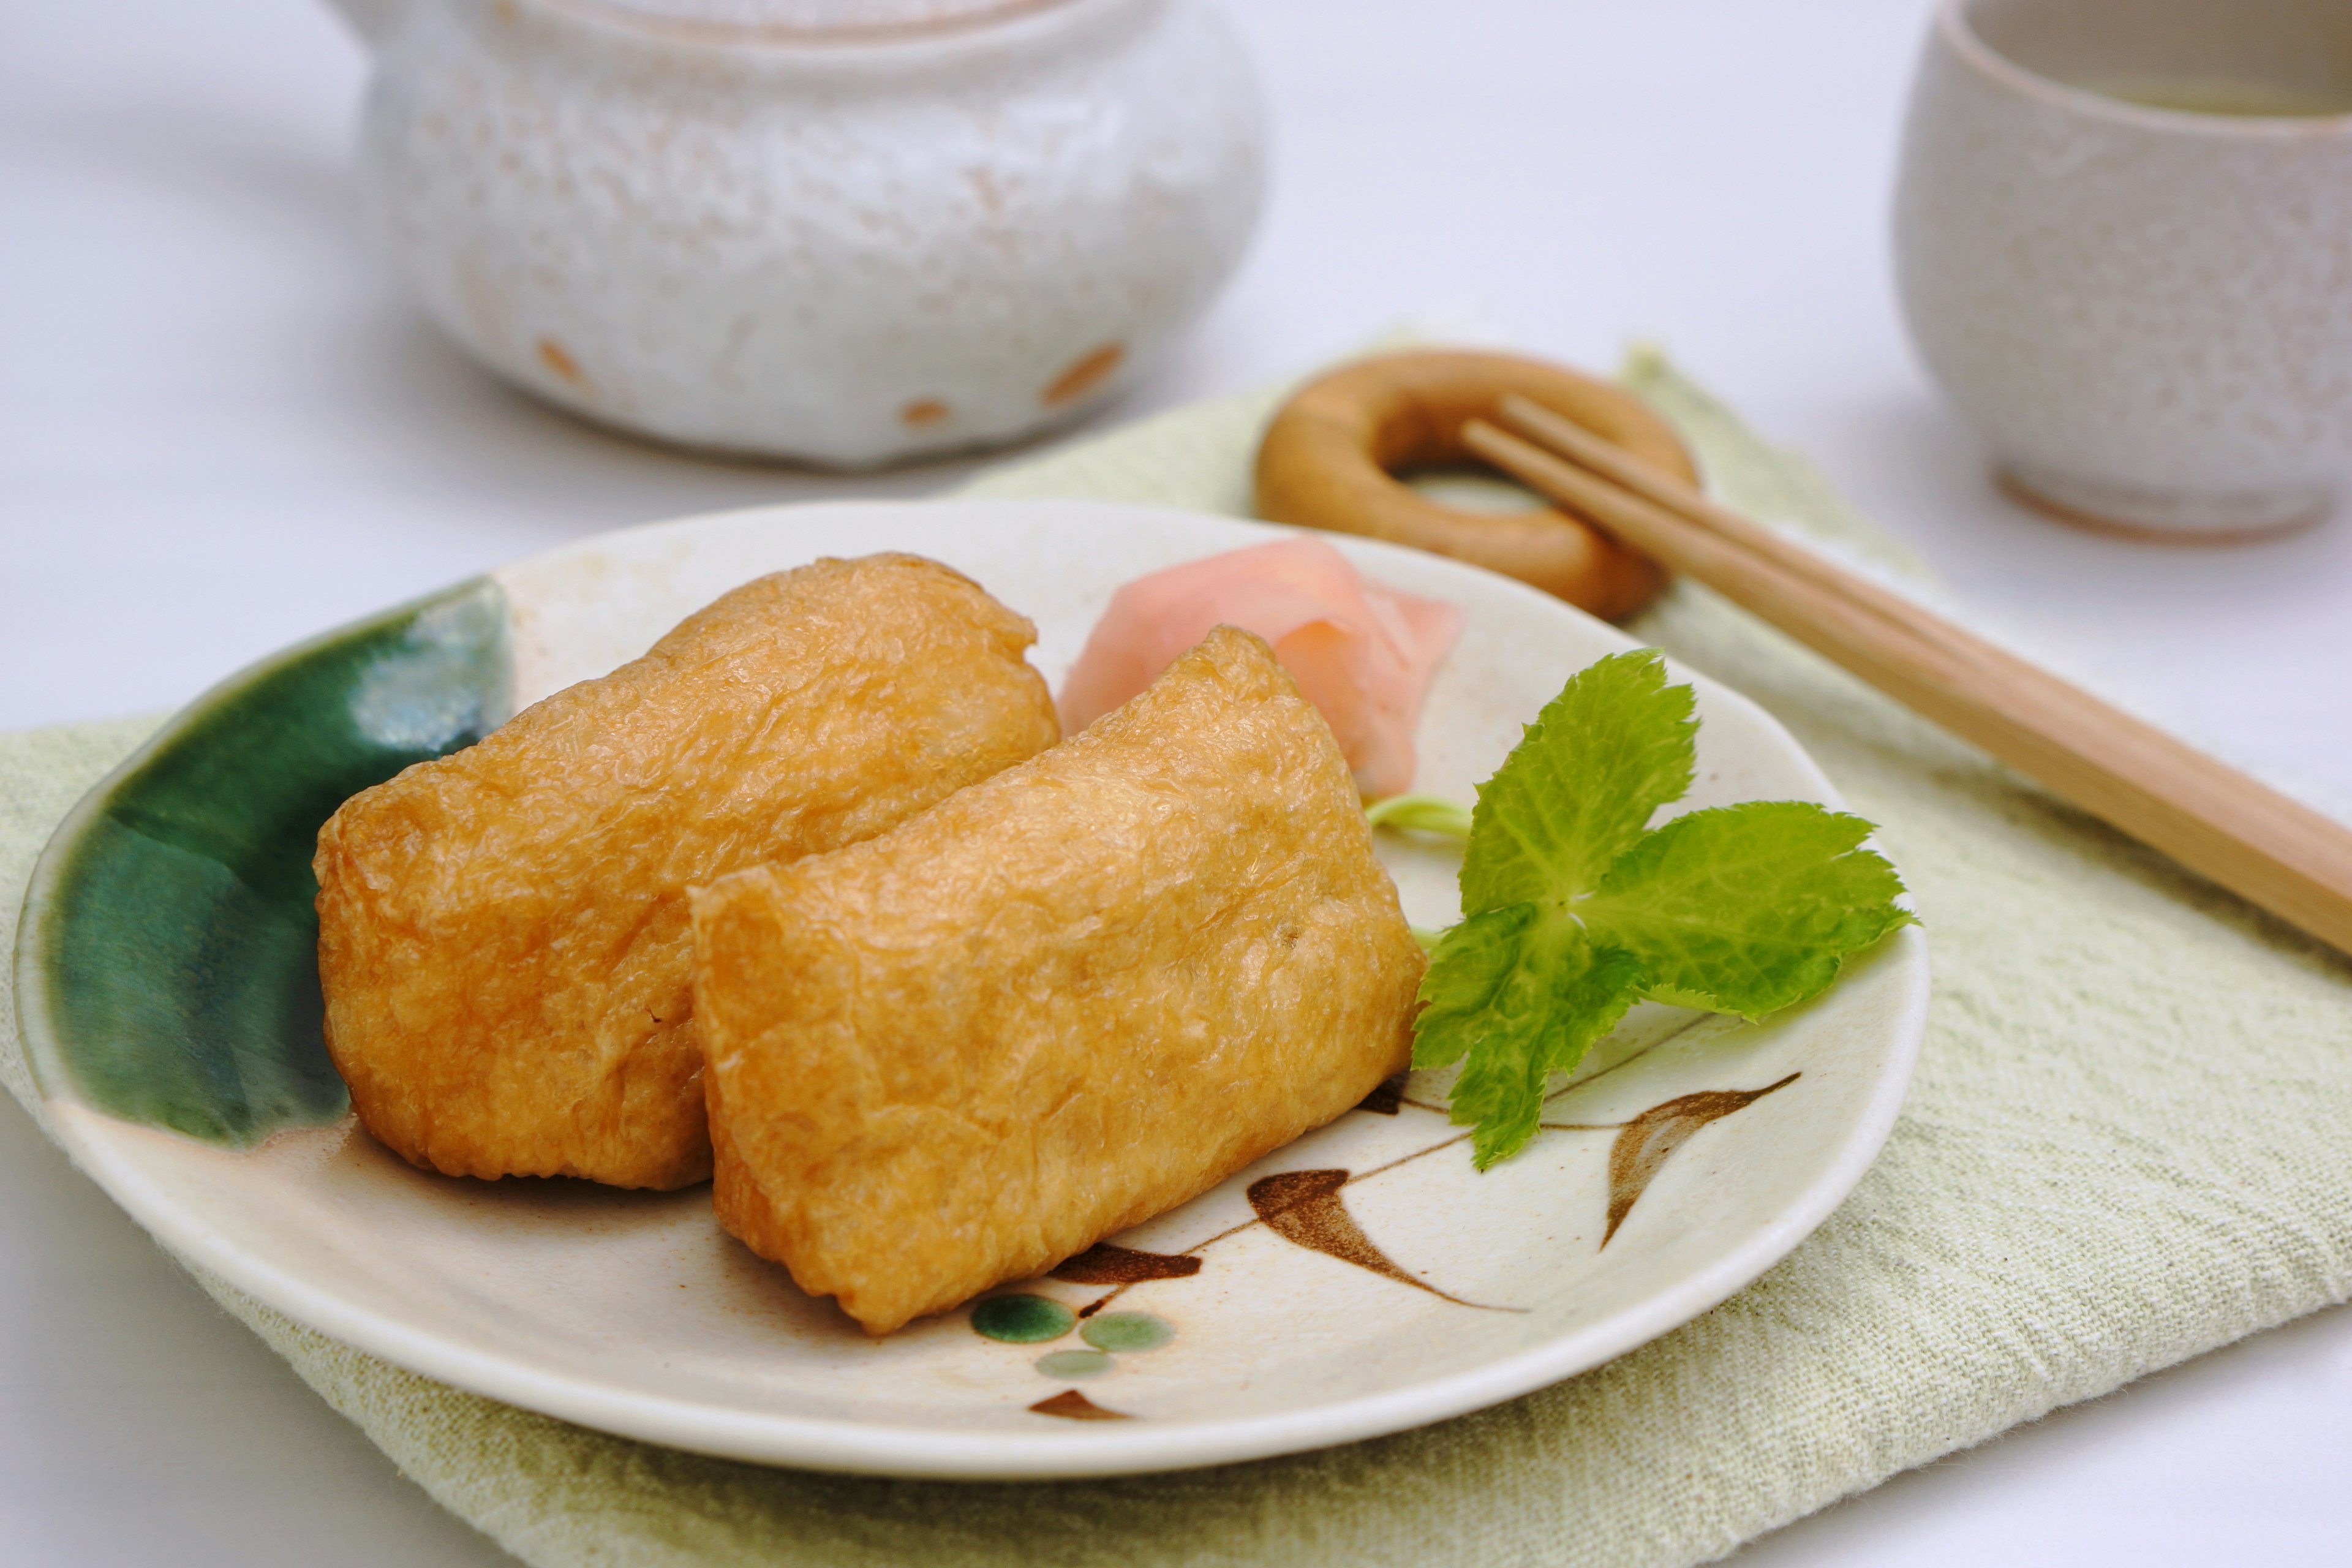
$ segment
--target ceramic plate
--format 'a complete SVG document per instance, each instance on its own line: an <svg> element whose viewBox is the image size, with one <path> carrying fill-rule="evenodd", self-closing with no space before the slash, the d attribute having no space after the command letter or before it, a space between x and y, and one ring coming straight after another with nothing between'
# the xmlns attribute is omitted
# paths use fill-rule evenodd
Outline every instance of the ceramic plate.
<svg viewBox="0 0 2352 1568"><path fill-rule="evenodd" d="M1852 963L1830 993L1759 1026L1645 1005L1550 1097L1545 1133L1521 1156L1481 1175L1441 1109L1444 1085L1416 1074L1197 1199L1039 1279L877 1342L719 1231L705 1188L653 1195L561 1180L463 1181L417 1172L358 1131L320 1041L310 861L316 827L356 789L479 737L513 710L635 656L685 614L753 575L827 555L908 549L957 565L1039 625L1035 662L1056 685L1114 587L1146 570L1260 541L1275 531L1231 520L1081 503L880 504L766 508L619 532L544 555L304 645L243 673L195 703L77 807L37 867L17 957L24 1031L42 1093L75 1160L171 1249L320 1332L456 1385L604 1430L740 1459L853 1471L971 1478L1094 1476L1240 1460L1381 1434L1490 1405L1604 1362L1722 1300L1789 1251L1856 1183L1892 1127L1921 1035L1928 970L1916 930ZM1421 787L1466 800L1571 672L1629 642L1617 631L1516 583L1430 555L1337 539L1374 580L1462 605L1469 627L1435 683L1422 734ZM1691 806L1770 796L1834 801L1829 784L1778 724L1734 692L1698 679L1699 774ZM1454 917L1454 853L1384 842L1410 917L1428 926Z"/></svg>

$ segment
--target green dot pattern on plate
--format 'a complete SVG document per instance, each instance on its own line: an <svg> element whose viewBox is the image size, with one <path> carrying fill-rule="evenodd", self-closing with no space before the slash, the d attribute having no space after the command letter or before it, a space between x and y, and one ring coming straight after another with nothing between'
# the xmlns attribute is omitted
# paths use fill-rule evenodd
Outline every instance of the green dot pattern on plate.
<svg viewBox="0 0 2352 1568"><path fill-rule="evenodd" d="M1076 1321L1074 1311L1060 1303L1040 1296L1022 1294L991 1298L973 1306L971 1321L974 1330L984 1337L1010 1343L1034 1343L1054 1340L1068 1332Z"/></svg>
<svg viewBox="0 0 2352 1568"><path fill-rule="evenodd" d="M1036 1370L1046 1376L1058 1379L1083 1379L1100 1375L1113 1370L1114 1357L1099 1350L1068 1350L1046 1353L1035 1363Z"/></svg>
<svg viewBox="0 0 2352 1568"><path fill-rule="evenodd" d="M1175 1338L1175 1328L1165 1320L1153 1314L1139 1312L1112 1312L1088 1320L1080 1334L1087 1343L1105 1352L1141 1352L1159 1348Z"/></svg>

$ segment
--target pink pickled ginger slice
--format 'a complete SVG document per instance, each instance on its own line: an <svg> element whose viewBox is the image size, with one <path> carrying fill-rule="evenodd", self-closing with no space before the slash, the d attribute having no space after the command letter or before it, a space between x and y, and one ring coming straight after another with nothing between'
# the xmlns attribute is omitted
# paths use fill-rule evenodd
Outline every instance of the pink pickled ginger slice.
<svg viewBox="0 0 2352 1568"><path fill-rule="evenodd" d="M1330 727L1364 794L1372 798L1403 792L1411 785L1416 764L1414 736L1431 679L1462 631L1464 614L1452 604L1371 586L1340 552L1325 542L1302 536L1187 563L1132 582L1117 591L1065 683L1058 703L1066 733L1073 733L1136 695L1218 625L1233 625L1263 637Z"/></svg>

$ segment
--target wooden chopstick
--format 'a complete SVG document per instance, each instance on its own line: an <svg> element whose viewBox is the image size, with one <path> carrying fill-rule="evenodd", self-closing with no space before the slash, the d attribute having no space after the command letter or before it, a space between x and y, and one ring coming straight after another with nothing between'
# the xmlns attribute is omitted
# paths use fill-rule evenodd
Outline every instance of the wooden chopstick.
<svg viewBox="0 0 2352 1568"><path fill-rule="evenodd" d="M1475 419L1464 430L1467 448L1670 568L1706 584L1922 714L2038 781L2068 801L2341 951L2352 954L2352 831L2172 736L1757 522L1526 399L1506 397L1496 416L1511 431Z"/></svg>

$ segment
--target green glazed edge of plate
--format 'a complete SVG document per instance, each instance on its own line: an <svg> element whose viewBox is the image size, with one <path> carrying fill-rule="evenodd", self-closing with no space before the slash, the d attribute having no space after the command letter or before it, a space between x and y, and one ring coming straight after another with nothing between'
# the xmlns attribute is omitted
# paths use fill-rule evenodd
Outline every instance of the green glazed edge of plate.
<svg viewBox="0 0 2352 1568"><path fill-rule="evenodd" d="M506 596L490 579L478 578L326 634L234 676L195 701L80 802L50 840L28 888L16 954L20 1024L33 1073L45 1098L67 1095L119 1119L246 1148L287 1127L329 1123L344 1114L349 1098L324 1049L311 858L318 829L349 796L412 765L475 742L508 716L510 679Z"/></svg>

